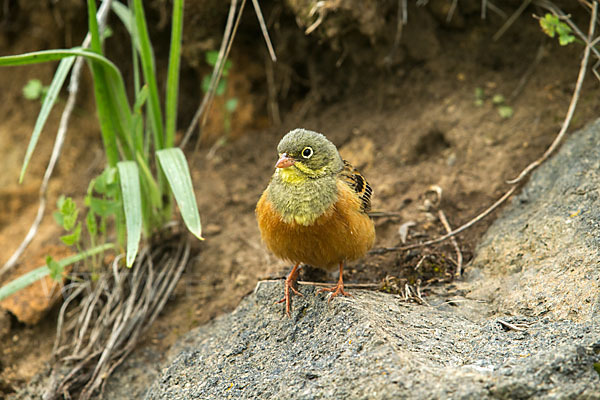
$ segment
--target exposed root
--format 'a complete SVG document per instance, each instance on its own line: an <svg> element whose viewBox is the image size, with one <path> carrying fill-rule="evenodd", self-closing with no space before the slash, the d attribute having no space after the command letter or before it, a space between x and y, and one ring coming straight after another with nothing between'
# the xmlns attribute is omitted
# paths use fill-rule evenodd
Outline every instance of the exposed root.
<svg viewBox="0 0 600 400"><path fill-rule="evenodd" d="M55 363L43 399L55 399L61 396L68 398L76 394L81 399L90 399L102 392L107 379L131 352L141 336L157 317L174 289L188 261L190 253L190 242L179 236L172 240L153 247L146 246L140 252L132 269L123 267L119 256L113 261L111 270L104 273L95 283L81 272L77 279L65 288L65 300L60 311L53 356Z"/></svg>

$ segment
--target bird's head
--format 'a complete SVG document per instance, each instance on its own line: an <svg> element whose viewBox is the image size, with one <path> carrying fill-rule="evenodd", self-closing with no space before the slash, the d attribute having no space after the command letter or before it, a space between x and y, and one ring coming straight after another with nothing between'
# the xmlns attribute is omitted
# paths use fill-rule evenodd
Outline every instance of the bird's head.
<svg viewBox="0 0 600 400"><path fill-rule="evenodd" d="M285 181L297 181L310 178L319 178L325 176L330 176L339 172L343 169L343 162L335 145L331 142L322 134L303 129L295 129L286 134L279 143L277 150L279 154L279 158L276 164L279 173Z"/></svg>

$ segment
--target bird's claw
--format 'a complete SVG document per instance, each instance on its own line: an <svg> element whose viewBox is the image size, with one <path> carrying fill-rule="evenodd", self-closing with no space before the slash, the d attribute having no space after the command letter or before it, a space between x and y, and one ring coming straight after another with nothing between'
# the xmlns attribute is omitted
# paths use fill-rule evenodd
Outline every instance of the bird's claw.
<svg viewBox="0 0 600 400"><path fill-rule="evenodd" d="M331 292L331 294L328 300L328 304L331 300L331 299L339 295L341 295L349 297L353 297L352 295L344 290L344 285L339 283L335 286L330 288L324 288L317 291L317 294L325 292Z"/></svg>
<svg viewBox="0 0 600 400"><path fill-rule="evenodd" d="M284 286L284 297L280 300L274 304L279 304L285 302L286 305L285 310L288 317L290 317L291 303L291 298L290 289L293 294L303 297L303 294L293 287L295 280L286 279Z"/></svg>

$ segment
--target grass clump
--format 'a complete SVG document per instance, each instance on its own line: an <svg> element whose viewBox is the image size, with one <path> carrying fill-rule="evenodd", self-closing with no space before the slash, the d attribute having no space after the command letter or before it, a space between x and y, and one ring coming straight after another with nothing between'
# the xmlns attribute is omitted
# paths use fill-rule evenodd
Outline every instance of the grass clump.
<svg viewBox="0 0 600 400"><path fill-rule="evenodd" d="M0 300L47 275L62 281L65 266L86 260L84 267L70 270L71 283L62 291L65 299L60 311L54 352L56 373L66 375L51 382L44 397L51 398L73 391L85 399L96 396L104 381L132 350L139 336L155 319L172 292L189 258L190 241L178 236L173 239L162 235L162 229L173 217L176 202L186 227L196 238L201 239L201 224L186 156L175 144L180 61L183 24L183 0L173 0L171 41L165 93L159 91L154 57L142 0L131 0L127 3L105 0L98 12L95 0L87 0L89 33L82 47L40 51L0 58L0 67L60 61L51 84L46 88L38 81L31 80L24 90L25 97L43 102L27 149L19 180L23 180L46 121L70 72L77 77L81 63L77 58L84 58L91 71L99 125L106 161L103 172L89 182L82 208L70 197L59 197L54 219L65 230L60 240L77 251L76 255L60 260L48 257L44 265L0 287ZM110 9L129 32L132 52L133 81L126 85L120 70L104 53L108 32L103 23ZM110 270L103 267L105 251L116 251Z"/></svg>

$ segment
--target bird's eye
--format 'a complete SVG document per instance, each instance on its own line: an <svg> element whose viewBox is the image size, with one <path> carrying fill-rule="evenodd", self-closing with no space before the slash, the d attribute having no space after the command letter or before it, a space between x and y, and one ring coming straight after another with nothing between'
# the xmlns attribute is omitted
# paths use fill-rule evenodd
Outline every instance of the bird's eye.
<svg viewBox="0 0 600 400"><path fill-rule="evenodd" d="M303 158L308 159L313 155L313 149L310 147L306 147L302 150L302 154L301 152Z"/></svg>

